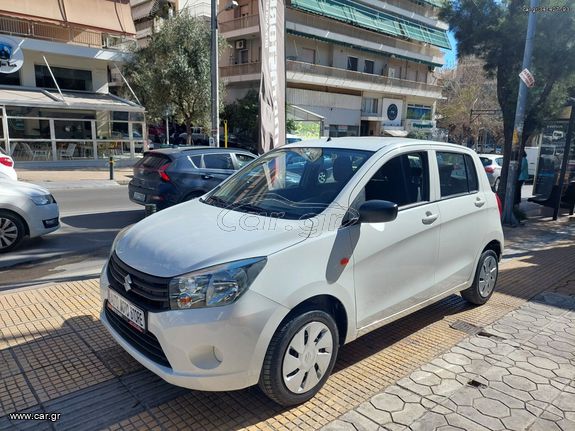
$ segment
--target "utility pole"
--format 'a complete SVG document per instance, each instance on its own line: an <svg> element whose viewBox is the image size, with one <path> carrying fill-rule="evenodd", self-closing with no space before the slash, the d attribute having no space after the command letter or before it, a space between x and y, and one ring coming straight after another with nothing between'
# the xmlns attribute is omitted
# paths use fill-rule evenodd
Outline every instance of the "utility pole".
<svg viewBox="0 0 575 431"><path fill-rule="evenodd" d="M218 26L217 21L218 17L217 8L218 0L211 0L211 121L213 142L213 146L219 147L219 103L218 60Z"/></svg>
<svg viewBox="0 0 575 431"><path fill-rule="evenodd" d="M513 135L511 158L508 171L502 224L513 226L518 224L513 212L519 164L521 157L520 147L521 147L523 129L528 90L526 84L520 78L519 87L519 92L517 101ZM535 9L539 4L539 0L531 0L528 21L526 40L524 51L522 70L529 69L533 50L533 41L535 33L536 23L536 16Z"/></svg>

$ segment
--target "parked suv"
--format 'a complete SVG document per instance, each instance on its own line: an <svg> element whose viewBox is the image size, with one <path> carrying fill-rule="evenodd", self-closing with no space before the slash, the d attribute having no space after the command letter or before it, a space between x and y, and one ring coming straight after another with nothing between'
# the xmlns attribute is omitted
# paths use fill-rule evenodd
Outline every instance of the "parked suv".
<svg viewBox="0 0 575 431"><path fill-rule="evenodd" d="M246 151L225 149L209 147L181 147L149 151L133 168L133 178L129 184L129 198L134 202L142 205L155 204L158 210L199 197L212 189L235 171L254 160L256 156Z"/></svg>
<svg viewBox="0 0 575 431"><path fill-rule="evenodd" d="M295 143L266 153L203 197L152 216L121 232L114 242L110 258L101 275L102 321L119 344L143 365L172 384L209 391L235 390L258 384L266 394L281 405L291 405L307 401L322 387L332 370L340 347L360 336L459 291L472 304L484 304L494 292L503 245L499 202L491 189L479 157L470 149L444 143L392 138L343 138ZM330 169L330 176L318 175Z"/></svg>

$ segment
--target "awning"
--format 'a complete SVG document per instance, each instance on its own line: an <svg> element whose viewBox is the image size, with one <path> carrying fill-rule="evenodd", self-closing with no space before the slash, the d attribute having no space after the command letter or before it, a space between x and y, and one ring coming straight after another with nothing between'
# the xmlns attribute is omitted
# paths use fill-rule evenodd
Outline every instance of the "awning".
<svg viewBox="0 0 575 431"><path fill-rule="evenodd" d="M324 117L320 115L310 111L294 105L288 105L286 113L287 113L288 118L297 121L320 122L324 120Z"/></svg>
<svg viewBox="0 0 575 431"><path fill-rule="evenodd" d="M390 129L392 130L384 129L384 133L390 136L397 137L405 137L410 133L404 130L396 130Z"/></svg>
<svg viewBox="0 0 575 431"><path fill-rule="evenodd" d="M164 3L175 3L175 0L144 0L137 4L133 4L131 12L133 21L137 21L143 19L153 16L159 12L162 7Z"/></svg>
<svg viewBox="0 0 575 431"><path fill-rule="evenodd" d="M145 112L144 107L135 103L110 94L75 92L63 92L64 101L57 91L23 87L16 87L0 86L0 105L11 106L36 107L58 109L104 111L118 111Z"/></svg>
<svg viewBox="0 0 575 431"><path fill-rule="evenodd" d="M451 49L451 45L445 30L440 29L429 26L375 9L351 0L292 0L291 4L293 8L325 16L337 20L348 23L377 32L401 38L406 37L414 40L431 44L442 48Z"/></svg>

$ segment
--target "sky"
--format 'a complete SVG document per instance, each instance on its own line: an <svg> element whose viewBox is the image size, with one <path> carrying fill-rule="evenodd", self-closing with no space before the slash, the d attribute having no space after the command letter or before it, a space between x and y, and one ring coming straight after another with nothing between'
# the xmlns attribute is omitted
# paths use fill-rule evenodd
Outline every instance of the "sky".
<svg viewBox="0 0 575 431"><path fill-rule="evenodd" d="M457 51L457 43L453 33L450 30L448 33L449 40L452 46L452 50L444 50L446 49L441 50L445 53L445 68L451 68L455 67L456 63Z"/></svg>

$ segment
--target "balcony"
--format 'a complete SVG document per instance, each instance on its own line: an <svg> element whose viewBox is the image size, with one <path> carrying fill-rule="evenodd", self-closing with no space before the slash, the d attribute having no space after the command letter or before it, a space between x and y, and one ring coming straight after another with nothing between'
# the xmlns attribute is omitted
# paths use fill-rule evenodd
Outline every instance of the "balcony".
<svg viewBox="0 0 575 431"><path fill-rule="evenodd" d="M220 66L220 77L227 83L237 82L256 81L260 79L261 69L261 62L253 62L251 63L239 64L227 66Z"/></svg>
<svg viewBox="0 0 575 431"><path fill-rule="evenodd" d="M219 23L219 29L222 34L225 34L226 39L233 38L243 36L250 34L259 33L259 15L256 14L242 17L235 19Z"/></svg>
<svg viewBox="0 0 575 431"><path fill-rule="evenodd" d="M308 84L346 88L362 91L370 91L383 92L401 95L410 95L434 98L440 98L442 87L422 82L418 82L365 73L330 67L320 65L288 60L286 66L288 82L296 82Z"/></svg>
<svg viewBox="0 0 575 431"><path fill-rule="evenodd" d="M135 39L120 35L94 31L78 27L70 27L40 22L36 22L1 16L0 17L0 33L19 36L27 38L46 40L85 46L96 48L104 48L122 50L127 49L128 45L135 43Z"/></svg>

